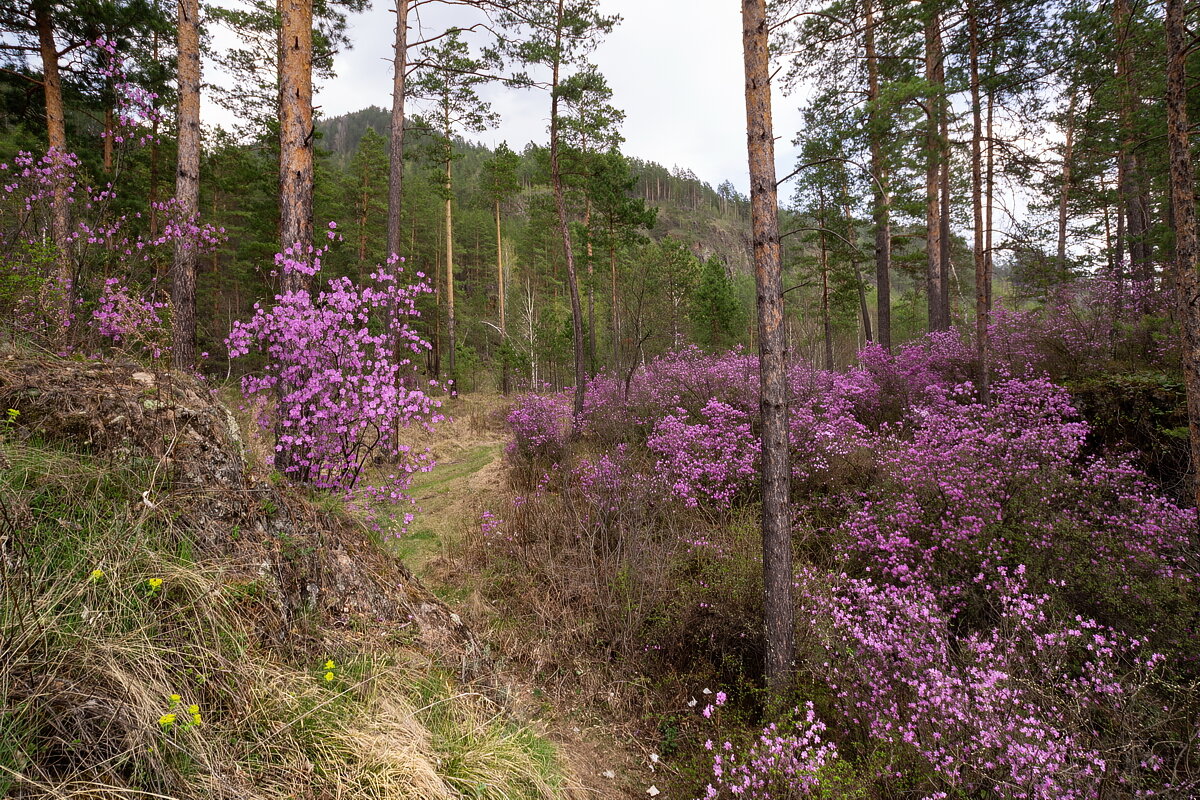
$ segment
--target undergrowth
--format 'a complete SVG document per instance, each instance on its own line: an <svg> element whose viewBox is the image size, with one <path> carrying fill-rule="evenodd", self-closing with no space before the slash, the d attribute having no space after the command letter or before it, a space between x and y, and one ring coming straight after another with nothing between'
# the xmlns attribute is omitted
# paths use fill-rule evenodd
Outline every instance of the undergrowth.
<svg viewBox="0 0 1200 800"><path fill-rule="evenodd" d="M22 798L328 798L553 798L564 786L551 745L512 721L491 700L458 684L417 650L351 646L314 628L287 647L267 648L255 623L265 586L254 581L228 582L220 561L196 559L190 536L167 501L171 489L153 460L116 460L44 446L33 437L21 440L0 433L0 752L0 795Z"/></svg>

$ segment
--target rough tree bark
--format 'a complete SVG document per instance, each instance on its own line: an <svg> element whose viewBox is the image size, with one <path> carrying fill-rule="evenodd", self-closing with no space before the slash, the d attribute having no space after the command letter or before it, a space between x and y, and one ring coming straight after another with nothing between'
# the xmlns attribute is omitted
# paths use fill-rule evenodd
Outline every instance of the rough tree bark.
<svg viewBox="0 0 1200 800"><path fill-rule="evenodd" d="M938 114L940 107L940 93L932 88L938 86L941 63L940 14L928 13L925 25L925 78L931 89L926 101L926 280L928 307L928 329L932 331L945 330L950 322L943 318L943 307L941 271L941 249L942 245L939 196L940 180Z"/></svg>
<svg viewBox="0 0 1200 800"><path fill-rule="evenodd" d="M886 350L891 349L890 296L890 268L891 246L890 212L891 198L887 189L888 175L884 161L882 123L877 105L880 99L880 81L878 59L876 49L874 8L872 0L866 0L865 9L864 37L868 76L868 118L871 171L874 187L873 214L875 229L875 245L877 296L877 316L876 327L879 344Z"/></svg>
<svg viewBox="0 0 1200 800"><path fill-rule="evenodd" d="M43 70L43 84L49 150L59 156L67 154L65 118L58 52L54 34L51 2L39 2L34 5L35 24L39 39L39 47ZM68 189L64 176L52 186L51 236L55 246L56 277L61 295L58 301L61 312L66 319L70 315L75 294L73 268L70 253L70 220L68 202Z"/></svg>
<svg viewBox="0 0 1200 800"><path fill-rule="evenodd" d="M179 0L177 18L178 55L177 59L178 85L176 202L182 218L190 221L196 219L199 209L200 117L201 67L200 61L199 0ZM195 368L195 298L197 253L194 240L176 239L171 287L172 297L172 356L175 369L188 370Z"/></svg>
<svg viewBox="0 0 1200 800"><path fill-rule="evenodd" d="M982 146L983 133L979 75L979 39L977 9L973 5L968 15L969 39L969 60L972 130L971 155L971 177L974 232L974 253L976 304L976 356L978 360L978 389L981 401L986 404L989 397L988 350L989 292L985 248L985 229L983 201Z"/></svg>
<svg viewBox="0 0 1200 800"><path fill-rule="evenodd" d="M558 0L556 8L554 58L552 74L551 97L550 161L552 190L560 235L564 249L569 293L572 311L575 390L573 408L576 419L582 415L587 385L584 357L583 323L578 280L559 157L559 92L563 28L564 0Z"/></svg>
<svg viewBox="0 0 1200 800"><path fill-rule="evenodd" d="M1075 114L1077 105L1078 91L1073 89L1068 104L1063 157L1058 204L1057 267L1060 279L1065 279L1067 274L1067 254L1068 208L1072 177L1072 168L1075 128ZM1105 218L1107 226L1107 208Z"/></svg>
<svg viewBox="0 0 1200 800"><path fill-rule="evenodd" d="M1114 31L1117 39L1116 68L1120 105L1121 140L1118 155L1118 192L1123 200L1131 275L1136 279L1142 280L1152 276L1152 266L1149 262L1146 239L1148 224L1141 195L1140 163L1136 152L1133 127L1138 104L1133 79L1133 56L1128 40L1132 11L1128 0L1114 0L1112 12Z"/></svg>
<svg viewBox="0 0 1200 800"><path fill-rule="evenodd" d="M742 8L748 153L751 194L752 229L757 299L761 389L762 445L762 526L766 656L765 671L768 688L778 698L789 682L795 656L790 511L790 471L787 429L788 410L786 392L786 346L784 326L782 272L772 118L768 30L765 0L743 0Z"/></svg>
<svg viewBox="0 0 1200 800"><path fill-rule="evenodd" d="M313 240L313 168L312 44L313 0L280 0L281 19L280 76L280 119L281 141L280 164L281 248L300 247L297 257L303 257ZM284 291L307 290L309 282L302 274L293 272L282 276L281 287Z"/></svg>
<svg viewBox="0 0 1200 800"><path fill-rule="evenodd" d="M448 157L445 166L445 181L446 195L444 203L444 214L446 253L446 269L445 273L447 310L448 366L451 380L456 380L456 322L453 237L452 184L452 163Z"/></svg>
<svg viewBox="0 0 1200 800"><path fill-rule="evenodd" d="M872 328L866 294L865 282L857 258L852 252L850 258L852 269L855 279L865 340L869 342L873 341ZM848 182L843 182L843 195L844 199L842 209L847 228L847 239L857 250L857 237L854 219L849 200L850 195Z"/></svg>
<svg viewBox="0 0 1200 800"><path fill-rule="evenodd" d="M1186 60L1191 48L1185 22L1185 0L1167 0L1165 21L1168 59L1166 102L1168 127L1169 173L1175 234L1175 278L1183 351L1183 362L1187 399L1192 467L1194 475L1193 498L1200 509L1200 280L1197 275L1197 257L1198 253L1193 171L1189 141Z"/></svg>
<svg viewBox="0 0 1200 800"><path fill-rule="evenodd" d="M395 12L396 16L394 55L393 93L390 125L387 246L389 254L399 255L401 248L401 220L405 115L405 88L407 65L407 43L409 0L396 0Z"/></svg>

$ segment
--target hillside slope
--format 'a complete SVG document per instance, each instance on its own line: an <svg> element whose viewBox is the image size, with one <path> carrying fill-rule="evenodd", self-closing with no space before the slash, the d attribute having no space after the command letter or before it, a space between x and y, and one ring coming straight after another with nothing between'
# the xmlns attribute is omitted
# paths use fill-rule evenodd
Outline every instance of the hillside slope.
<svg viewBox="0 0 1200 800"><path fill-rule="evenodd" d="M189 378L145 371L141 366L10 355L0 363L0 409L7 410L0 431L0 637L5 655L0 682L0 795L21 797L324 798L550 798L571 795L553 747L530 730L511 721L488 686L489 664L464 624L333 500L260 476L247 467L236 420L203 385Z"/></svg>

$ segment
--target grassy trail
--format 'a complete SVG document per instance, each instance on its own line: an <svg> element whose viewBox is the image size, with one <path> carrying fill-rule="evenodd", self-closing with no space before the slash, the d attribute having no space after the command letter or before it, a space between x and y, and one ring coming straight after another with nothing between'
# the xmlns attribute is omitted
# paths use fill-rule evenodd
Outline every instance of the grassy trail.
<svg viewBox="0 0 1200 800"><path fill-rule="evenodd" d="M415 476L409 493L416 500L415 517L407 533L394 539L390 546L423 583L465 619L479 637L495 649L500 677L505 684L511 710L523 721L553 741L572 772L565 798L569 800L645 797L645 777L637 777L637 749L626 737L618 735L611 720L601 720L583 710L552 702L550 696L518 662L525 660L506 651L514 644L509 634L514 626L501 605L485 600L487 574L467 565L465 557L466 537L478 528L481 512L486 509L500 513L509 499L504 488L503 461L504 435L499 419L503 398L477 395L462 397L446 409L452 420L436 428L419 446L430 448L437 462L432 471ZM538 643L525 641L518 646L536 647Z"/></svg>

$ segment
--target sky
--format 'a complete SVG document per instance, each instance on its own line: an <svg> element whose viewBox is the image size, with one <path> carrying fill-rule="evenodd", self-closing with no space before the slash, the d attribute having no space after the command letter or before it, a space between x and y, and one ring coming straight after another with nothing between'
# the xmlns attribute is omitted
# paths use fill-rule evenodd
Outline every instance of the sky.
<svg viewBox="0 0 1200 800"><path fill-rule="evenodd" d="M628 155L692 171L715 187L728 178L743 194L748 193L740 8L734 0L600 0L603 13L621 15L622 21L591 57L614 90L613 104L625 111L623 152ZM349 33L354 48L336 57L336 79L320 82L315 103L326 118L374 105L391 108L391 64L394 18L389 0L376 0L372 9L351 19ZM498 129L470 137L492 147L504 141L519 152L527 142L546 142L550 101L544 92L508 90L496 85L481 92L502 116ZM790 144L799 125L798 99L776 96L774 101L777 159L781 176L790 172L794 157ZM433 6L420 21L428 32L439 32L452 24L462 24L464 12ZM222 121L220 109L205 107L207 118Z"/></svg>

